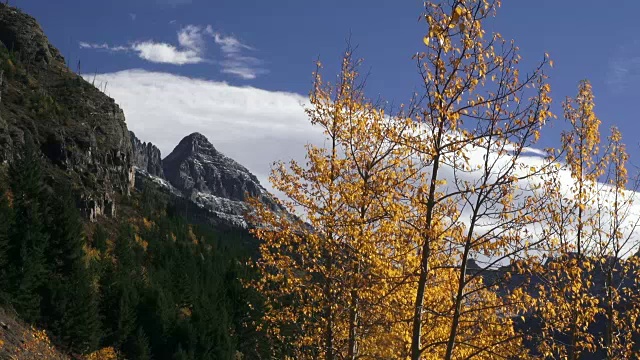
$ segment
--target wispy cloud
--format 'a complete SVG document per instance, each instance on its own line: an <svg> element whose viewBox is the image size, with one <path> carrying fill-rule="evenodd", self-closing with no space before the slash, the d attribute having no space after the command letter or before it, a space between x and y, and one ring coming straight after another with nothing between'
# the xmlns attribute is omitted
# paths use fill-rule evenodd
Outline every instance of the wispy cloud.
<svg viewBox="0 0 640 360"><path fill-rule="evenodd" d="M196 51L202 51L205 47L205 42L204 35L212 36L214 35L213 31L210 25L204 28L199 26L191 25L187 25L187 26L178 31L178 41L180 46Z"/></svg>
<svg viewBox="0 0 640 360"><path fill-rule="evenodd" d="M187 25L177 32L177 45L164 42L158 42L149 40L135 42L126 46L114 46L104 43L96 43L80 42L79 46L85 49L102 50L112 52L133 52L141 59L151 62L178 65L208 63L220 65L220 73L229 74L246 80L255 79L257 76L268 72L263 66L262 60L244 53L248 51L255 51L255 48L245 44L233 36L226 36L214 31L210 25L206 26ZM215 61L206 57L207 41L212 39L219 49L222 55L221 59Z"/></svg>
<svg viewBox="0 0 640 360"><path fill-rule="evenodd" d="M254 79L261 74L267 73L267 70L262 67L263 63L260 59L251 56L247 56L242 53L245 51L254 51L255 49L243 43L233 36L225 36L219 33L214 33L214 42L219 45L225 59L220 62L223 73L231 74L247 80Z"/></svg>
<svg viewBox="0 0 640 360"><path fill-rule="evenodd" d="M214 36L215 43L219 45L222 51L227 54L238 53L245 49L249 50L253 50L253 48L240 42L238 39L232 36L225 36L219 33L215 33Z"/></svg>
<svg viewBox="0 0 640 360"><path fill-rule="evenodd" d="M213 31L209 25L205 28L193 25L188 25L178 31L177 35L178 41L178 46L163 42L147 41L141 41L125 46L111 46L105 43L100 44L83 42L79 42L80 48L99 50L104 50L112 52L121 52L123 51L136 53L138 57L149 62L179 65L203 63L207 61L204 56L206 48L206 43L204 39L205 33L209 36L213 36Z"/></svg>
<svg viewBox="0 0 640 360"><path fill-rule="evenodd" d="M635 41L619 46L612 56L609 60L606 82L612 92L617 93L624 92L635 87L640 81L640 41Z"/></svg>
<svg viewBox="0 0 640 360"><path fill-rule="evenodd" d="M132 21L135 21L137 17L138 16L134 13L129 13L129 17L130 17Z"/></svg>
<svg viewBox="0 0 640 360"><path fill-rule="evenodd" d="M209 25L205 28L193 25L189 25L179 30L177 35L179 47L170 44L150 41L134 43L131 47L133 51L137 52L139 57L145 60L156 63L163 63L179 65L190 64L197 64L207 61L204 57L206 46L204 35L212 35L213 31Z"/></svg>
<svg viewBox="0 0 640 360"><path fill-rule="evenodd" d="M105 43L99 44L94 43L80 42L79 44L80 48L88 49L105 50L113 52L124 51L128 51L130 47L118 46L109 46L109 45Z"/></svg>

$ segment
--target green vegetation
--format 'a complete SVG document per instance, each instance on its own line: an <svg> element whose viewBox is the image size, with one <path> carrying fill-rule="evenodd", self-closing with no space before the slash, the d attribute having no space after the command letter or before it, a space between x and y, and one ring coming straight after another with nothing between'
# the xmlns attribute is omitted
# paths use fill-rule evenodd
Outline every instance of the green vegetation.
<svg viewBox="0 0 640 360"><path fill-rule="evenodd" d="M240 353L247 359L267 356L270 347L252 319L259 319L260 299L259 294L243 287L241 281L254 275L246 265L248 256L242 245L253 240L248 233L236 230L218 230L188 223L181 217L173 215L170 208L149 190L136 195L137 208L127 211L130 215L114 224L98 225L87 231L67 186L48 185L43 178L38 149L28 138L19 160L9 167L7 181L0 180L0 285L0 295L5 306L12 306L23 319L47 330L53 342L60 348L75 354L88 354L102 348L115 348L124 359L235 359Z"/></svg>

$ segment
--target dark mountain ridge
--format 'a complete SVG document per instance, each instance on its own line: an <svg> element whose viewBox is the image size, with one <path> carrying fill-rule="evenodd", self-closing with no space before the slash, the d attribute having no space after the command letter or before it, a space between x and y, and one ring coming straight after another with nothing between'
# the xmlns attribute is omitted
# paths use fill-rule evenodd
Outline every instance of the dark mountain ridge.
<svg viewBox="0 0 640 360"><path fill-rule="evenodd" d="M187 199L211 215L212 223L228 222L236 226L245 226L243 216L246 210L246 194L258 197L275 210L280 210L274 199L259 183L256 177L241 165L217 151L202 134L195 133L185 137L163 162L159 149L152 144L141 141L127 129L123 112L116 102L69 69L59 51L51 44L34 18L12 7L0 3L0 164L12 162L17 156L27 137L36 144L45 160L45 171L52 184L61 180L70 183L79 208L87 219L94 222L101 216L115 217L120 199L127 198L138 181L150 180L172 196Z"/></svg>
<svg viewBox="0 0 640 360"><path fill-rule="evenodd" d="M128 195L134 183L134 176L131 165L132 150L123 112L114 101L69 69L59 51L51 45L35 19L15 8L0 3L0 59L1 63L0 144L0 163L8 163L18 155L18 150L25 142L25 138L31 139L40 149L46 159L47 171L53 177L64 176L71 181L79 206L86 217L93 221L100 215L116 216L116 197Z"/></svg>

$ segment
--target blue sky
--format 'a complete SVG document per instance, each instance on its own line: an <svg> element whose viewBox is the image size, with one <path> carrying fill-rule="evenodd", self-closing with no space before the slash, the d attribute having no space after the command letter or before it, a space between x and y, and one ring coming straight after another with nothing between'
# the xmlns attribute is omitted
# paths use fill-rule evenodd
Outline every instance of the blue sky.
<svg viewBox="0 0 640 360"><path fill-rule="evenodd" d="M230 86L249 86L270 91L280 91L306 95L310 88L314 60L319 57L327 66L326 74L334 74L347 37L358 46L358 55L365 59L365 70L370 70L368 94L400 102L408 98L418 81L411 55L421 49L421 39L425 31L424 22L418 22L422 1L342 0L307 1L293 0L218 0L214 1L198 0L12 0L9 2L36 17L53 43L73 65L80 60L83 73L109 74L128 69L141 69L156 73L165 73L226 83ZM637 136L640 126L636 118L637 86L640 82L640 22L636 21L640 6L640 1L626 0L603 6L601 1L583 0L530 0L526 1L504 1L497 18L491 21L489 29L501 32L505 38L515 39L523 57L522 72L548 52L556 64L550 73L555 112L560 114L560 103L565 97L575 95L578 80L590 79L596 96L596 109L605 129L614 124L620 127L634 163L640 164ZM542 147L558 145L559 124L543 132ZM128 117L129 126L144 131L143 125L137 125ZM132 103L131 99L127 100L112 94L119 102Z"/></svg>

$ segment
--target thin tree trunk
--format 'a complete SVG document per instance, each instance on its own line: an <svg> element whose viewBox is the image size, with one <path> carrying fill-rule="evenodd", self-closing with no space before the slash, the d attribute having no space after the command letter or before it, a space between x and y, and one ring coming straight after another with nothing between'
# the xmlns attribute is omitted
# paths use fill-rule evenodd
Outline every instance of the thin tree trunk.
<svg viewBox="0 0 640 360"><path fill-rule="evenodd" d="M569 347L567 353L567 359L570 360L576 360L577 352L576 348L577 342L576 343L577 323L577 314L572 316L573 317L570 329L570 336Z"/></svg>
<svg viewBox="0 0 640 360"><path fill-rule="evenodd" d="M351 302L349 314L349 329L348 350L348 354L347 359L351 360L355 360L358 352L357 343L357 324L359 320L358 315L359 298L356 290L352 288L351 293Z"/></svg>
<svg viewBox="0 0 640 360"><path fill-rule="evenodd" d="M580 283L582 283L582 275L580 267L582 256L583 246L582 242L583 218L583 213L582 206L578 206L578 219L576 239L577 245L577 251L574 265L572 262L572 266L577 266L579 269L578 274ZM578 314L574 312L570 327L570 335L569 348L567 352L567 356L568 360L576 360L578 355L577 346L577 332L578 328L577 324L578 318ZM581 198L583 190L583 180L581 179L579 184L578 195L582 202ZM581 162L580 171L581 175L583 172L583 167ZM578 294L573 294L573 297L577 298ZM570 263L571 259L569 259Z"/></svg>
<svg viewBox="0 0 640 360"><path fill-rule="evenodd" d="M429 270L429 262L431 254L431 226L435 204L435 193L439 166L440 154L435 155L427 205L426 224L426 232L422 249L422 255L415 303L412 328L411 353L411 360L420 360L421 354L421 341L422 319L424 300L427 278ZM439 132L438 144L439 146L440 134Z"/></svg>
<svg viewBox="0 0 640 360"><path fill-rule="evenodd" d="M607 297L605 307L606 305L606 321L605 346L607 354L607 359L613 359L613 356L611 352L611 348L613 343L613 292L612 275L611 273L612 269L608 269L607 276Z"/></svg>
<svg viewBox="0 0 640 360"><path fill-rule="evenodd" d="M464 296L464 290L466 283L466 276L467 264L471 245L472 235L475 229L475 222L473 220L469 229L461 264L460 275L458 281L458 287L454 307L454 312L449 338L447 344L447 348L445 356L445 360L451 360L452 356L460 320L462 303ZM473 218L475 218L478 209L474 210Z"/></svg>
<svg viewBox="0 0 640 360"><path fill-rule="evenodd" d="M359 256L356 250L354 253L355 269L350 296L349 324L348 345L348 349L347 360L355 360L358 355L357 331L359 319L359 306L358 283L361 270L361 265ZM360 225L359 235L361 239L364 235L364 224L366 216L366 206L362 205L359 210ZM364 183L364 187L363 195L365 198L369 195L367 190L369 181L368 171L363 177Z"/></svg>
<svg viewBox="0 0 640 360"><path fill-rule="evenodd" d="M333 302L331 294L331 283L330 279L326 279L324 290L325 300L326 301L324 311L324 315L327 322L325 341L325 360L334 360L333 347L333 315L331 306ZM331 254L329 254L328 261L328 267L330 271L332 265L333 258Z"/></svg>

